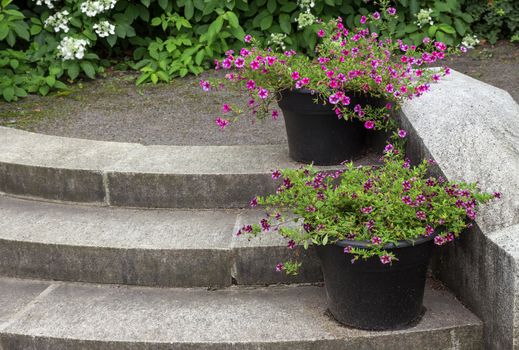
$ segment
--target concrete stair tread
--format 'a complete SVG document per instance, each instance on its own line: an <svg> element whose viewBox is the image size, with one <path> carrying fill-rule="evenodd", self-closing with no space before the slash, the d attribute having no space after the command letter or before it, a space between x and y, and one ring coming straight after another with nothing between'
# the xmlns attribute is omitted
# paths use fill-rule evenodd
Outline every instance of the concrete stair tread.
<svg viewBox="0 0 519 350"><path fill-rule="evenodd" d="M271 171L280 168L294 168L302 165L289 159L287 145L190 146L145 146L140 144L111 142L68 138L32 133L0 126L0 191L9 194L55 200L78 202L101 203L115 206L177 208L211 208L244 207L253 195L273 192L276 186L271 177ZM358 160L358 164L373 164L377 159L372 154Z"/></svg>
<svg viewBox="0 0 519 350"><path fill-rule="evenodd" d="M309 253L302 256L308 261L307 270L298 277L290 278L276 272L274 268L277 263L288 258L292 252L287 249L285 240L273 233L266 233L259 239L248 240L245 236L236 237L237 228L244 224L258 221L262 213L257 210L232 209L224 210L132 209L43 202L0 196L0 273L7 276L107 283L122 283L181 287L202 286L227 286L232 282L242 284L266 284L284 282L314 282L320 280L319 266Z"/></svg>
<svg viewBox="0 0 519 350"><path fill-rule="evenodd" d="M482 336L482 323L448 292L427 287L424 302L427 312L418 324L406 330L377 332L357 330L341 326L325 313L325 295L323 287L298 285L261 288L249 288L235 287L214 291L199 289L166 289L57 282L53 283L2 278L0 284L0 344L7 349L68 349L73 348L92 349L347 349L476 349L480 347Z"/></svg>

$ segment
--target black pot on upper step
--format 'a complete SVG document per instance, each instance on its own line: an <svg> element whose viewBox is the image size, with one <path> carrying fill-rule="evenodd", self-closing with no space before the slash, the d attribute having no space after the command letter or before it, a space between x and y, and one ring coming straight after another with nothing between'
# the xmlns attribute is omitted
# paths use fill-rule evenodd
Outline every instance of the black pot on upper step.
<svg viewBox="0 0 519 350"><path fill-rule="evenodd" d="M373 257L366 260L360 259L352 263L352 255L344 252L344 247L349 246L366 249L370 249L368 243L347 240L324 246L314 246L322 266L328 305L328 309L335 319L343 324L361 329L376 330L401 329L420 319L423 312L422 304L427 270L433 247L433 236L418 239L413 242L401 241L396 245L387 245L386 250L395 254L398 260L388 264L382 264L378 257Z"/></svg>
<svg viewBox="0 0 519 350"><path fill-rule="evenodd" d="M377 140L383 138L385 134L371 130L367 130L359 120L346 121L338 118L331 104L324 105L321 97L309 90L303 89L295 89L291 90L284 90L279 93L279 106L283 113L286 127L290 156L293 160L304 163L313 163L317 165L337 165L344 161L357 159L372 150L375 145L385 144ZM384 100L364 95L347 94L350 98L350 104L353 108L357 103L362 106L371 105L378 107L386 105ZM315 99L319 103L314 103Z"/></svg>

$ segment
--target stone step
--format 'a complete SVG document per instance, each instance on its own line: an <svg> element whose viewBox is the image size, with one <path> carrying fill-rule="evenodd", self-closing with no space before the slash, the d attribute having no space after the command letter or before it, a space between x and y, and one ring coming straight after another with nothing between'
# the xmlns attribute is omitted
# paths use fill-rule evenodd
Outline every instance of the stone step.
<svg viewBox="0 0 519 350"><path fill-rule="evenodd" d="M88 205L73 205L27 200L0 196L0 275L14 277L102 283L115 283L153 286L192 287L196 286L215 287L229 286L233 283L246 285L321 281L321 274L319 264L312 251L305 252L302 248L291 251L286 248L286 242L275 234L267 233L259 239L249 240L242 236L236 238L237 227L258 221L262 213L255 210L200 210L111 208ZM289 259L296 251L305 262L304 268L298 276L290 277L275 271L275 266L278 262Z"/></svg>
<svg viewBox="0 0 519 350"><path fill-rule="evenodd" d="M276 169L302 166L289 159L287 145L189 146L146 146L139 144L97 141L53 136L0 127L0 192L17 195L62 201L97 203L113 206L166 208L237 208L246 207L253 196L274 192L276 185L271 178L271 172ZM369 164L377 161L373 155L359 160L359 164Z"/></svg>
<svg viewBox="0 0 519 350"><path fill-rule="evenodd" d="M342 326L332 319L326 312L324 288L316 286L282 286L254 288L233 287L216 291L197 289L167 289L73 283L54 283L0 278L0 349L61 350L69 349L126 350L163 350L168 349L191 350L243 350L248 349L279 350L298 349L357 350L361 349L410 350L469 350L482 349L482 323L448 292L427 287L424 302L426 311L420 322L406 330L377 332L358 330Z"/></svg>

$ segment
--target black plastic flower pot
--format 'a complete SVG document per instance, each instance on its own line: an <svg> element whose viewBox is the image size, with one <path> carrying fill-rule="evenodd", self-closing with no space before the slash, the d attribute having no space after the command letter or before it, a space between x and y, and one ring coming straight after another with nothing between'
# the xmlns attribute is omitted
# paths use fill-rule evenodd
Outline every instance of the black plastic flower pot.
<svg viewBox="0 0 519 350"><path fill-rule="evenodd" d="M290 157L295 161L309 164L313 162L317 165L337 165L344 161L357 159L367 153L370 144L366 139L367 134L376 134L365 129L363 123L358 120L346 121L338 118L330 104L323 105L322 100L314 104L314 100L319 98L317 94L313 94L310 90L300 89L284 90L280 92L279 106L283 113L286 127ZM363 106L377 101L372 101L364 97L352 96L351 105L359 103Z"/></svg>
<svg viewBox="0 0 519 350"><path fill-rule="evenodd" d="M352 263L353 255L344 252L344 247L349 246L369 249L369 244L355 241L340 241L335 244L315 247L322 266L327 297L328 309L335 319L345 325L357 328L371 330L385 330L405 328L419 320L423 312L422 304L427 270L433 246L432 236L418 239L413 243L405 241L399 242L397 246L393 245L388 245L386 250L394 253L399 260L388 264L382 264L377 256L366 260L360 259Z"/></svg>

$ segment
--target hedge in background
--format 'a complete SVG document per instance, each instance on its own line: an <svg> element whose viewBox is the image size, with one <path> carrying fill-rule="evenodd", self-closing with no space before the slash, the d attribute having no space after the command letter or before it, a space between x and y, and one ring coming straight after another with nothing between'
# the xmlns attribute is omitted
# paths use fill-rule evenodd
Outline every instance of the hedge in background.
<svg viewBox="0 0 519 350"><path fill-rule="evenodd" d="M54 89L66 89L65 81L73 81L82 76L93 78L107 67L116 65L121 69L133 69L141 72L136 83L167 81L191 73L197 74L208 68L214 58L220 57L228 50L238 47L246 33L251 34L266 45L312 53L316 40L316 18L326 19L342 15L349 27L357 26L361 17L376 10L376 4L368 0L228 0L30 0L22 1L0 0L0 94L5 100L12 101L31 93L47 94ZM518 0L493 0L490 4L483 0L475 3L463 0L436 0L432 1L400 0L396 4L398 11L397 23L389 29L394 37L418 44L427 36L451 44L473 44L471 33L486 34L492 42L501 36L512 37L517 34L519 19Z"/></svg>

